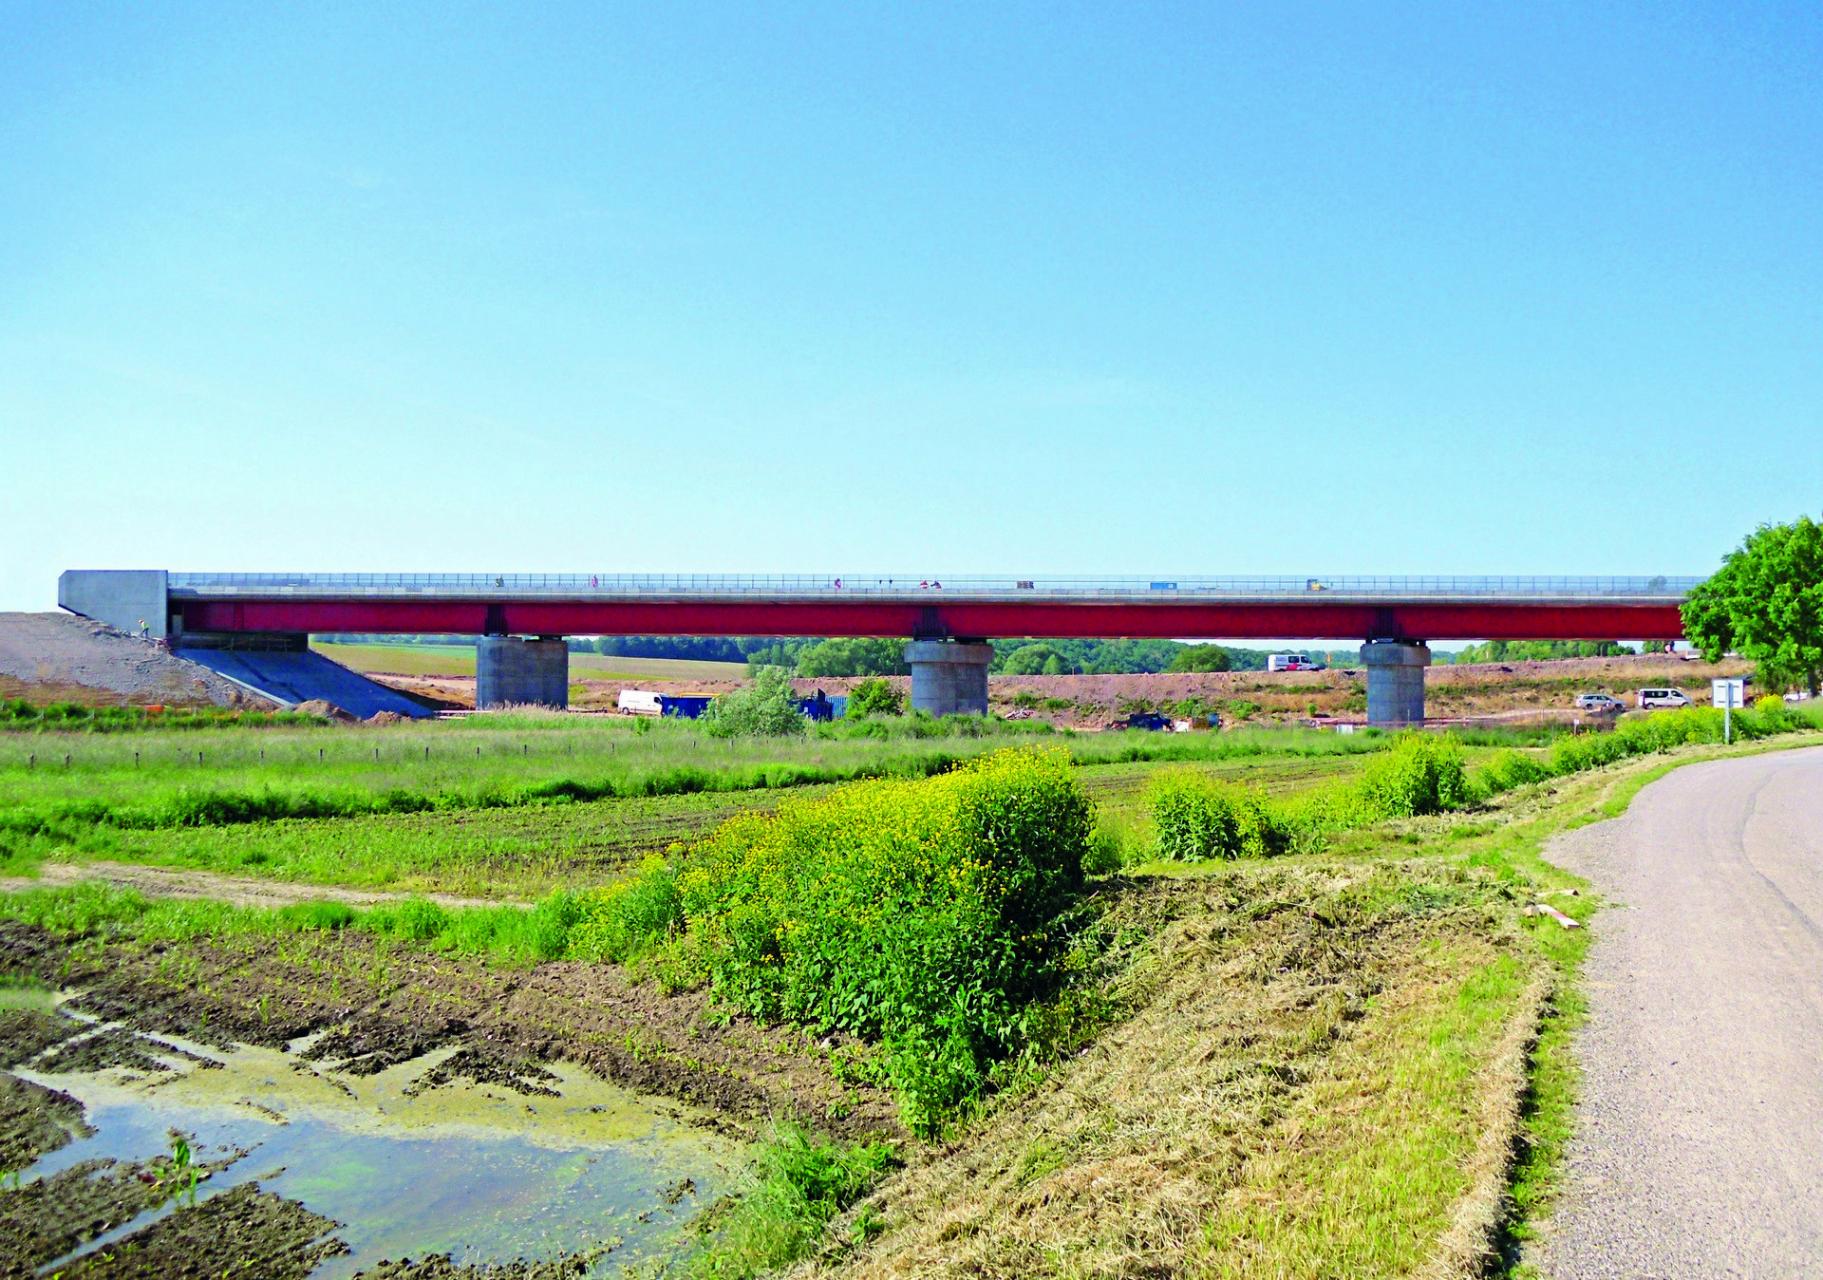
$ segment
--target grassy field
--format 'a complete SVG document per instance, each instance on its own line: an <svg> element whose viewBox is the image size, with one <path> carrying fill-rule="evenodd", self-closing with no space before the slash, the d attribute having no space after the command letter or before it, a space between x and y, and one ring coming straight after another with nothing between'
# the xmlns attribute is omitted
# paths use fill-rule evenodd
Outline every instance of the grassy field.
<svg viewBox="0 0 1823 1280"><path fill-rule="evenodd" d="M354 888L530 900L560 888L585 888L614 880L642 856L695 837L738 813L769 812L787 799L823 795L831 783L807 783L800 786L533 804L500 808L459 808L332 818L286 819L248 824L128 828L102 823L67 828L55 838L36 840L10 861L9 871L24 872L39 858L121 861ZM1216 778L1259 786L1273 795L1352 776L1370 756L1358 753L1320 756L1273 754L1214 761L1191 766ZM1086 791L1108 817L1143 824L1147 785L1157 766L1139 762L1082 766L1078 772Z"/></svg>
<svg viewBox="0 0 1823 1280"><path fill-rule="evenodd" d="M879 776L926 776L1013 741L1055 742L1081 764L1107 764L1148 760L1207 761L1350 756L1381 749L1386 739L1280 730L1213 735L1109 734L1073 736L969 724L931 726L932 736L865 736L846 726L827 727L794 739L712 739L690 723L549 716L489 717L463 721L406 723L371 731L278 726L89 734L39 730L0 734L0 841L36 835L56 840L93 825L137 829L231 825L282 818L323 818L437 810L473 810L644 796L756 790Z"/></svg>
<svg viewBox="0 0 1823 1280"><path fill-rule="evenodd" d="M474 677L476 669L475 649L471 646L313 643L313 650L343 665L364 673L415 676ZM569 656L572 680L637 681L725 681L746 679L746 665L741 663L660 659L573 653Z"/></svg>
<svg viewBox="0 0 1823 1280"><path fill-rule="evenodd" d="M823 880L769 893L786 918L749 940L742 906L701 937L664 897L710 873L701 851L777 824L720 826L859 777L920 779L992 750L1024 744L1064 752L1097 824L1121 827L1127 864L1077 886L1053 932L1064 944L1036 998L992 1025L1026 1047L982 1062L984 1090L929 1126L933 1142L885 1126L859 1164L814 1138L763 1153L754 1192L684 1266L687 1274L752 1277L793 1261L827 1277L940 1275L1475 1276L1500 1273L1495 1251L1551 1193L1574 1093L1567 1038L1581 1007L1573 982L1588 936L1521 913L1525 904L1576 882L1542 857L1552 834L1618 811L1640 783L1679 760L1721 753L1678 736L1713 727L1695 715L1646 719L1624 733L1546 740L1476 733L1458 754L1474 783L1439 811L1402 819L1359 804L1286 857L1151 862L1154 783L1164 769L1248 791L1287 816L1317 795L1374 795L1375 777L1436 743L1276 729L1200 735L994 733L960 723L941 736L856 736L853 728L791 740L711 740L692 725L532 716L360 729L237 726L90 734L35 729L0 733L0 865L23 874L45 859L124 861L330 885L539 901L532 909L401 903L230 907L82 887L0 894L0 914L69 941L90 963L110 950L166 967L264 937L313 968L348 963L371 975L374 994L412 991L413 954L459 974L463 965L619 975L597 1043L651 1062L664 1014L681 1030L664 1054L677 1078L745 1078L743 1062L702 1068L697 1037L730 1008L709 976L724 948L756 945L753 973L766 973ZM763 1000L744 1009L816 1046L833 1087L901 1088L906 1043L789 1019ZM601 921L650 910L651 951L604 949ZM977 837L990 849L1023 820L1016 786ZM257 987L183 987L222 1017ZM821 848L831 876L842 875L858 830ZM1809 720L1790 717L1782 744L1816 741ZM1597 906L1587 894L1549 899L1584 920ZM944 970L965 948L944 945L930 960ZM867 872L893 881L896 853ZM755 885L784 869L760 858ZM951 849L958 877L976 864ZM870 963L865 945L840 963Z"/></svg>

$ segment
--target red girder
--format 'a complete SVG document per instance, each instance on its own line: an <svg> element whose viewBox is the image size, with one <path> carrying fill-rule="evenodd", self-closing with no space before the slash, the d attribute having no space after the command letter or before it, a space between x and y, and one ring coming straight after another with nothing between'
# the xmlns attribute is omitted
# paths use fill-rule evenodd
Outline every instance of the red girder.
<svg viewBox="0 0 1823 1280"><path fill-rule="evenodd" d="M1263 638L1357 640L1380 637L1431 640L1498 639L1671 639L1683 635L1679 608L1672 604L1501 602L1120 603L831 600L606 602L589 600L242 599L232 601L183 599L172 601L186 631L356 633L595 635L916 636L1083 638Z"/></svg>

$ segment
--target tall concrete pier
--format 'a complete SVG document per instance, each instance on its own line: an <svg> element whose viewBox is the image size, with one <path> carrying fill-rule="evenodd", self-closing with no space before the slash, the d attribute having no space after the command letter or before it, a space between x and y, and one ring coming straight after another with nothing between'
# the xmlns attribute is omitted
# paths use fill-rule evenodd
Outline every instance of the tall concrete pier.
<svg viewBox="0 0 1823 1280"><path fill-rule="evenodd" d="M911 669L911 707L935 716L958 714L986 715L988 708L988 671L994 656L993 647L987 643L951 640L916 640L907 645L904 656Z"/></svg>
<svg viewBox="0 0 1823 1280"><path fill-rule="evenodd" d="M568 706L568 647L563 638L486 635L478 638L476 706L481 710L513 705L531 705L561 709Z"/></svg>
<svg viewBox="0 0 1823 1280"><path fill-rule="evenodd" d="M1423 723L1425 670L1432 660L1430 650L1424 642L1376 640L1362 646L1359 656L1367 674L1367 718L1370 725L1392 727Z"/></svg>

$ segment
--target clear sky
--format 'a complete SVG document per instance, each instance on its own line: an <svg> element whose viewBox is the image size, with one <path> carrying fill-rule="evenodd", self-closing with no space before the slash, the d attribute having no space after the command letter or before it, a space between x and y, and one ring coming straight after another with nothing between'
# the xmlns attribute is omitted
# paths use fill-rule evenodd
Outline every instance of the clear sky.
<svg viewBox="0 0 1823 1280"><path fill-rule="evenodd" d="M1705 572L1755 524L1823 510L1823 27L1814 5L657 5L0 3L0 608L51 608L59 568L1114 573Z"/></svg>

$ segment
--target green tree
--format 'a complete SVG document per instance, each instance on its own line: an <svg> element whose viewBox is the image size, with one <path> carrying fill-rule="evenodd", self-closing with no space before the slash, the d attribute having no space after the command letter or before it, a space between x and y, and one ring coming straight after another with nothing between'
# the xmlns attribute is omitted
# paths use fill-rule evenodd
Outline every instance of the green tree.
<svg viewBox="0 0 1823 1280"><path fill-rule="evenodd" d="M1681 609L1685 634L1710 662L1729 652L1737 652L1760 665L1767 679L1803 683L1815 697L1823 684L1823 526L1805 516L1790 525L1764 525L1727 556L1721 569L1692 592Z"/></svg>
<svg viewBox="0 0 1823 1280"><path fill-rule="evenodd" d="M1166 670L1173 673L1222 672L1230 670L1232 665L1230 655L1222 646L1206 643L1187 646L1175 655Z"/></svg>
<svg viewBox="0 0 1823 1280"><path fill-rule="evenodd" d="M797 653L797 673L804 678L905 674L908 669L903 656L905 642L898 640L838 637L821 640Z"/></svg>
<svg viewBox="0 0 1823 1280"><path fill-rule="evenodd" d="M884 678L872 677L861 681L849 690L846 714L849 719L860 719L879 715L896 716L903 713L905 697L903 691Z"/></svg>
<svg viewBox="0 0 1823 1280"><path fill-rule="evenodd" d="M1047 643L1032 643L1021 646L1008 655L1003 669L1007 674L1021 675L1062 674L1071 670L1071 664L1055 646Z"/></svg>
<svg viewBox="0 0 1823 1280"><path fill-rule="evenodd" d="M712 701L703 718L705 730L715 737L796 735L805 732L806 722L799 710L788 670L777 666L762 666L755 669L752 682L747 687L719 696Z"/></svg>

